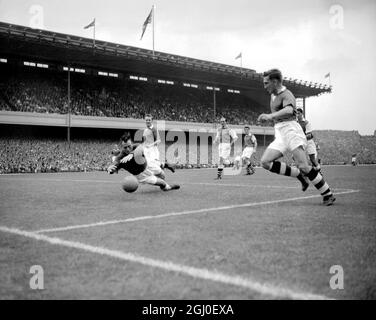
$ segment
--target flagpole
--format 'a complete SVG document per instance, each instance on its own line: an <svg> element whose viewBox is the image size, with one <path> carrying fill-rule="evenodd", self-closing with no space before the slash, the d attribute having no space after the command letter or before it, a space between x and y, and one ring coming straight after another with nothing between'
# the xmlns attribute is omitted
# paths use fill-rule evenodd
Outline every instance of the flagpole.
<svg viewBox="0 0 376 320"><path fill-rule="evenodd" d="M94 26L93 33L93 37L94 51L95 49L95 36L96 24L95 17L94 20Z"/></svg>
<svg viewBox="0 0 376 320"><path fill-rule="evenodd" d="M155 40L154 41L155 33L154 29L155 27L155 6L153 3L153 58L154 56L154 42Z"/></svg>

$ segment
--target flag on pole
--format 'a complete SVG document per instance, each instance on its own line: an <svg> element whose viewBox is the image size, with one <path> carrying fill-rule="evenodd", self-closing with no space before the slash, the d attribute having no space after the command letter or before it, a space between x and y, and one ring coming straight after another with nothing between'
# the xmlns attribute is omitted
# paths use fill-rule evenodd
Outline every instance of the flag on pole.
<svg viewBox="0 0 376 320"><path fill-rule="evenodd" d="M237 57L234 58L237 59L242 58L242 54L241 51Z"/></svg>
<svg viewBox="0 0 376 320"><path fill-rule="evenodd" d="M153 10L154 6L153 6L150 12L143 25L142 30L142 34L140 40L142 40L144 34L147 26L149 24L152 22Z"/></svg>
<svg viewBox="0 0 376 320"><path fill-rule="evenodd" d="M329 73L325 75L325 78L329 78L330 76L330 71Z"/></svg>
<svg viewBox="0 0 376 320"><path fill-rule="evenodd" d="M85 29L89 29L87 28L95 27L95 17L94 20L88 25L83 28Z"/></svg>

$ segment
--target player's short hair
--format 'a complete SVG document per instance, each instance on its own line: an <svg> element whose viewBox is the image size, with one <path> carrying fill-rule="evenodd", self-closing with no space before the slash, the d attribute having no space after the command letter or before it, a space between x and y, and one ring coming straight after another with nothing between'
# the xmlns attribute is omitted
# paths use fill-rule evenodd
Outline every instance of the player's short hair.
<svg viewBox="0 0 376 320"><path fill-rule="evenodd" d="M221 117L220 121L226 121L226 118L225 117Z"/></svg>
<svg viewBox="0 0 376 320"><path fill-rule="evenodd" d="M282 72L278 69L271 69L269 70L264 72L263 75L265 77L269 77L270 80L276 79L277 80L281 82L282 82Z"/></svg>
<svg viewBox="0 0 376 320"><path fill-rule="evenodd" d="M245 125L244 128L245 130L246 128L250 129L250 126L249 125Z"/></svg>
<svg viewBox="0 0 376 320"><path fill-rule="evenodd" d="M132 138L130 132L126 131L127 132L123 132L125 133L121 136L120 141L127 142L128 140L132 140Z"/></svg>
<svg viewBox="0 0 376 320"><path fill-rule="evenodd" d="M299 107L295 110L302 112L303 114L303 109L300 107Z"/></svg>
<svg viewBox="0 0 376 320"><path fill-rule="evenodd" d="M145 114L145 118L149 117L150 118L153 120L153 118L151 114Z"/></svg>

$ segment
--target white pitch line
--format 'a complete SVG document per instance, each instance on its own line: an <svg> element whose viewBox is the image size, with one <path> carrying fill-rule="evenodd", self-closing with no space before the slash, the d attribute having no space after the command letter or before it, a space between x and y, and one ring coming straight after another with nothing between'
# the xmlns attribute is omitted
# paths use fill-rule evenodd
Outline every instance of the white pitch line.
<svg viewBox="0 0 376 320"><path fill-rule="evenodd" d="M277 298L286 298L304 300L324 300L329 298L325 296L316 294L300 292L267 284L261 283L252 279L229 275L216 271L211 271L207 269L188 266L175 263L168 261L164 261L145 257L132 253L127 253L102 247L94 246L74 241L69 241L62 239L43 235L4 226L0 226L0 231L25 237L55 245L77 249L114 258L125 261L141 264L145 266L161 269L170 272L174 272L186 275L198 279L202 279L229 285L240 287L265 295Z"/></svg>
<svg viewBox="0 0 376 320"><path fill-rule="evenodd" d="M94 223L61 227L54 228L44 229L33 231L35 234L42 233L57 232L62 231L66 231L85 228L96 227L115 224L156 219L186 215L201 213L205 213L209 212L227 210L239 208L250 207L262 205L267 205L280 203L307 199L321 197L321 195L310 195L312 196L299 197L284 199L250 203L241 204L225 206L208 208L193 210L178 212L167 213L158 215L151 215L131 218L105 221L101 221ZM344 194L353 193L359 192L359 190L350 190L336 193L336 195Z"/></svg>

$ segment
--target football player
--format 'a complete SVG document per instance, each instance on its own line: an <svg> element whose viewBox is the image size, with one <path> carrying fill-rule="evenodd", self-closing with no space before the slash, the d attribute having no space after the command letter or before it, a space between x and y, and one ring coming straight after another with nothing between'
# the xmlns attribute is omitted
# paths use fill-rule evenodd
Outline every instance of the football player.
<svg viewBox="0 0 376 320"><path fill-rule="evenodd" d="M311 166L308 163L305 151L307 140L303 130L296 119L296 101L293 93L283 85L282 74L280 70L276 69L272 69L263 73L263 81L264 87L271 96L270 105L271 113L268 114L264 113L258 117L258 121L274 121L275 135L274 141L268 146L263 155L261 161L263 168L277 174L298 178L302 185L302 190L305 191L309 185L306 179L307 177L323 197L323 204L328 206L333 204L336 200L329 186L325 181L321 174ZM289 166L284 162L277 161L283 154L288 151L292 153L298 168Z"/></svg>
<svg viewBox="0 0 376 320"><path fill-rule="evenodd" d="M164 172L160 166L158 171L155 167L154 171L150 170L144 154L144 148L142 145L134 144L131 138L131 134L127 132L121 137L120 142L121 150L115 157L113 162L107 170L109 174L117 173L119 169L124 169L137 178L139 183L159 186L164 191L168 191L181 188L176 184L168 184L165 180Z"/></svg>
<svg viewBox="0 0 376 320"><path fill-rule="evenodd" d="M217 130L217 134L213 143L218 144L219 158L219 162L216 180L221 179L223 174L224 164L228 164L232 146L238 138L236 132L228 127L226 120L223 116L220 120L221 124L220 128Z"/></svg>
<svg viewBox="0 0 376 320"><path fill-rule="evenodd" d="M153 171L158 172L160 167L169 169L170 171L175 172L175 167L167 162L166 161L163 165L160 160L160 154L158 148L158 146L161 142L160 136L158 130L154 127L153 123L153 119L151 115L147 114L145 118L146 127L143 132L143 137L144 153L147 160L149 164L149 169Z"/></svg>
<svg viewBox="0 0 376 320"><path fill-rule="evenodd" d="M245 146L241 157L243 162L246 166L246 175L250 175L255 173L254 165L252 161L252 156L256 151L257 146L257 142L256 137L250 132L250 128L247 124L244 128L244 134L245 132L244 141L244 146Z"/></svg>

